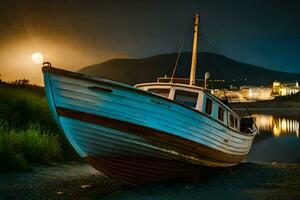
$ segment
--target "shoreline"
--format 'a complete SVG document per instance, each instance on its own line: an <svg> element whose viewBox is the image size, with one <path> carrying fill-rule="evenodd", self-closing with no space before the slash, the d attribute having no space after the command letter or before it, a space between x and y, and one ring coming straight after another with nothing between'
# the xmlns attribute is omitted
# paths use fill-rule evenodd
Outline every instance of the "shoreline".
<svg viewBox="0 0 300 200"><path fill-rule="evenodd" d="M236 103L230 104L233 110L238 114L243 117L244 116L249 116L249 110L251 115L254 114L263 114L272 115L278 117L300 118L300 103L296 102L290 102L270 101L261 101L263 102L241 103Z"/></svg>
<svg viewBox="0 0 300 200"><path fill-rule="evenodd" d="M128 187L123 185L101 173L95 170L87 164L59 164L52 166L35 166L31 172L13 172L0 174L0 199L100 199L176 199L194 199L197 197L203 199L282 199L287 200L300 198L300 163L256 163L244 162L237 166L221 170L205 178L197 177L193 181L179 179L153 183L137 187Z"/></svg>
<svg viewBox="0 0 300 200"><path fill-rule="evenodd" d="M293 109L287 110L283 109L279 109L259 108L248 108L248 112L246 109L239 108L241 109L235 108L232 109L241 117L249 116L249 111L251 115L258 114L267 115L271 115L275 117L289 118L294 119L300 119L300 109L295 110Z"/></svg>

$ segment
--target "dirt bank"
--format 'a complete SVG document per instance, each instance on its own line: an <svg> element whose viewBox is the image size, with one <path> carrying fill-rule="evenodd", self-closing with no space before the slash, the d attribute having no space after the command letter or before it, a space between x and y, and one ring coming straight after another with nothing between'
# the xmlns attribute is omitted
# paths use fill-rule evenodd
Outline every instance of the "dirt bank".
<svg viewBox="0 0 300 200"><path fill-rule="evenodd" d="M13 199L94 199L102 197L113 192L117 192L121 187L121 184L102 174L86 164L74 164L61 164L49 167L50 166L37 166L32 168L32 171L28 172L17 173L9 172L11 173L0 174L0 200Z"/></svg>
<svg viewBox="0 0 300 200"><path fill-rule="evenodd" d="M0 175L0 199L101 199L185 199L266 199L300 199L300 164L272 164L242 163L241 165L215 174L210 176L204 180L193 181L181 180L176 180L151 184L134 188L127 187L96 171L89 166L84 164L66 164L49 167L34 167L33 171L24 173L9 173Z"/></svg>

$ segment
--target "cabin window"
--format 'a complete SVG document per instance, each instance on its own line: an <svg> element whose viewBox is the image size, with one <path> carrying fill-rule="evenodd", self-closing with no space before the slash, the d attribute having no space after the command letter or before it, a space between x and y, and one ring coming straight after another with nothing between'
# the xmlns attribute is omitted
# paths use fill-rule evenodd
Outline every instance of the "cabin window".
<svg viewBox="0 0 300 200"><path fill-rule="evenodd" d="M169 97L170 89L158 88L151 88L153 89L148 89L147 91L152 93L160 95L160 96Z"/></svg>
<svg viewBox="0 0 300 200"><path fill-rule="evenodd" d="M235 117L231 114L230 113L229 119L229 123L230 127L234 128L234 119Z"/></svg>
<svg viewBox="0 0 300 200"><path fill-rule="evenodd" d="M212 112L212 100L208 98L206 98L205 112L208 114L211 114Z"/></svg>
<svg viewBox="0 0 300 200"><path fill-rule="evenodd" d="M225 111L223 107L219 107L218 110L218 119L222 121L224 121L224 115Z"/></svg>
<svg viewBox="0 0 300 200"><path fill-rule="evenodd" d="M188 106L193 107L195 108L197 104L198 94L198 93L191 92L179 90L176 90L175 93L174 97L174 101L179 102L177 103L181 103Z"/></svg>
<svg viewBox="0 0 300 200"><path fill-rule="evenodd" d="M229 123L230 127L237 129L238 129L238 119L234 116L231 114L230 113L229 119Z"/></svg>
<svg viewBox="0 0 300 200"><path fill-rule="evenodd" d="M238 122L237 118L234 118L234 126L237 130L238 128Z"/></svg>

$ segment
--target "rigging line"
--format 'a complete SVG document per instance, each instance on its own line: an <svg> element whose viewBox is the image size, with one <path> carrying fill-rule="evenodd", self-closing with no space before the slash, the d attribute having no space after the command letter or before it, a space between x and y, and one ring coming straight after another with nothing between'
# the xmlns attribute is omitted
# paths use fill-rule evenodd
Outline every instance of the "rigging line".
<svg viewBox="0 0 300 200"><path fill-rule="evenodd" d="M205 41L206 41L208 45L214 49L216 55L217 53L220 54L220 53L219 49L214 46L206 37L204 34L200 33L200 37L201 35ZM227 100L228 100L226 94L225 90L224 92L224 86L222 82L221 84L223 89L224 95L226 99Z"/></svg>
<svg viewBox="0 0 300 200"><path fill-rule="evenodd" d="M222 81L221 80L221 85L225 98L225 99L228 103L228 105L231 109L232 108L229 100L227 96L225 87L224 86Z"/></svg>
<svg viewBox="0 0 300 200"><path fill-rule="evenodd" d="M220 54L220 51L208 40L204 34L200 34L203 38L209 45L210 46L216 51L214 52ZM229 105L231 108L230 103L228 97L227 97L225 88L223 84L223 82L221 82L221 86L224 94L225 99L229 104Z"/></svg>
<svg viewBox="0 0 300 200"><path fill-rule="evenodd" d="M258 135L260 133L257 124L256 126L256 122L255 122L253 117L252 116L251 112L250 111L246 105L244 103L240 102L239 97L238 100L239 104L241 104L248 113L248 114L252 120L253 123L255 127L258 132Z"/></svg>
<svg viewBox="0 0 300 200"><path fill-rule="evenodd" d="M249 109L244 103L240 102L239 98L238 97L238 102L245 108L248 113L248 114L252 120L253 123L256 129L259 131L258 126L257 128L256 122L255 122ZM201 35L212 48L218 53L220 52L208 39L203 35L205 34L201 34ZM224 89L223 82L222 85L226 101L228 101L229 102L227 97L226 92Z"/></svg>
<svg viewBox="0 0 300 200"><path fill-rule="evenodd" d="M215 53L220 53L220 51L208 40L204 34L200 33L199 32L200 36L202 36L205 41L217 52Z"/></svg>
<svg viewBox="0 0 300 200"><path fill-rule="evenodd" d="M172 83L173 81L174 76L176 71L180 56L184 45L185 39L184 39L182 43L181 47L177 56L175 66L174 66L171 78L170 82Z"/></svg>
<svg viewBox="0 0 300 200"><path fill-rule="evenodd" d="M176 59L175 66L174 66L170 82L172 83L174 78L175 73L178 65L181 54L182 51L185 43L185 39L186 40L190 29L192 24L194 23L190 24L190 25L187 32L186 33L183 40L181 44L181 46L179 50L179 52Z"/></svg>
<svg viewBox="0 0 300 200"><path fill-rule="evenodd" d="M214 89L213 84L213 80L210 80L211 84L211 87L213 91Z"/></svg>

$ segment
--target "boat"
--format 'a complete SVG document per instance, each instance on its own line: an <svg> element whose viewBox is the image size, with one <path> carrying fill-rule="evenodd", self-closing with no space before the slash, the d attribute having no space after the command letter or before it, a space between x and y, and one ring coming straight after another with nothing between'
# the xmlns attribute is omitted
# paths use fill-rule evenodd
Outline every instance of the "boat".
<svg viewBox="0 0 300 200"><path fill-rule="evenodd" d="M150 83L144 83L132 86L101 78L90 76L53 67L50 62L44 63L43 70L45 90L51 112L55 120L76 152L97 170L125 184L132 185L140 185L155 181L163 180L186 175L194 169L219 168L230 167L238 164L244 160L251 147L254 138L258 131L250 119L240 117L225 103L212 94L205 86L201 87L195 84L195 78L197 54L197 43L199 18L196 14L194 24L194 36L190 78L188 83L173 80L169 81L160 80Z"/></svg>

